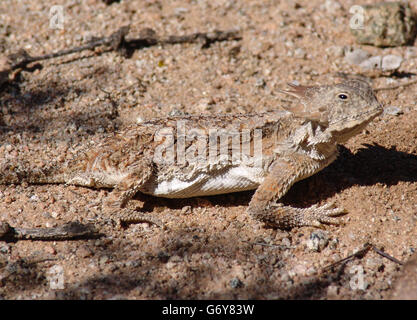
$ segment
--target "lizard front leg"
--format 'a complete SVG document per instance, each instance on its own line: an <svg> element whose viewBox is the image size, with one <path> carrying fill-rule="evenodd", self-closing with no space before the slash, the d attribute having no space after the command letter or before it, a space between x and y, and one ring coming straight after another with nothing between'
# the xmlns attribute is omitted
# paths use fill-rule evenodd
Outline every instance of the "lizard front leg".
<svg viewBox="0 0 417 320"><path fill-rule="evenodd" d="M328 160L315 160L304 154L293 154L276 160L272 165L273 167L263 182L258 188L254 194L249 205L248 212L252 217L270 226L286 229L298 226L321 226L322 223L337 223L336 216L344 213L344 210L331 208L331 205L326 205L319 207L315 205L308 208L296 208L278 203L279 199L284 196L294 183L310 176L321 170L329 164L336 158L336 154Z"/></svg>

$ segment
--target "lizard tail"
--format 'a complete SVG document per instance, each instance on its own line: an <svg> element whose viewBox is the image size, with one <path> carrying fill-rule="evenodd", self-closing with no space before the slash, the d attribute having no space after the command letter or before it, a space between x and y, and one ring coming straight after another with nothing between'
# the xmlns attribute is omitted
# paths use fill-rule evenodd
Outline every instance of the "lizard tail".
<svg viewBox="0 0 417 320"><path fill-rule="evenodd" d="M46 168L26 169L30 166L23 166L11 164L7 164L5 165L0 165L0 185L15 184L21 184L25 182L31 184L52 184L65 183L65 176L62 171L62 170L57 167L53 166Z"/></svg>

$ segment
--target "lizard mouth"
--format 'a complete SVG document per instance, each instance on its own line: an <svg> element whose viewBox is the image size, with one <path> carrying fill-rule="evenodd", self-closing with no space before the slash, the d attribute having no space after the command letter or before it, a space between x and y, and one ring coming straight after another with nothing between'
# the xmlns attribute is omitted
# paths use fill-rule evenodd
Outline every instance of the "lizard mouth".
<svg viewBox="0 0 417 320"><path fill-rule="evenodd" d="M371 110L351 117L347 117L330 124L331 131L337 142L341 143L345 142L350 138L361 132L372 120L383 112L383 110L381 106L376 109Z"/></svg>

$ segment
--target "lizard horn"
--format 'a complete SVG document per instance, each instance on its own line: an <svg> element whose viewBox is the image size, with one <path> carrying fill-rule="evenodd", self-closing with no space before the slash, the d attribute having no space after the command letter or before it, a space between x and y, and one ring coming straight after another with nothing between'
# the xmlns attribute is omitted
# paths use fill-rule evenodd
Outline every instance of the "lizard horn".
<svg viewBox="0 0 417 320"><path fill-rule="evenodd" d="M303 98L305 97L308 90L309 88L310 90L311 86L305 86L299 85L292 83L288 83L288 86L292 88L292 90L280 90L279 88L278 92L293 96L299 99Z"/></svg>

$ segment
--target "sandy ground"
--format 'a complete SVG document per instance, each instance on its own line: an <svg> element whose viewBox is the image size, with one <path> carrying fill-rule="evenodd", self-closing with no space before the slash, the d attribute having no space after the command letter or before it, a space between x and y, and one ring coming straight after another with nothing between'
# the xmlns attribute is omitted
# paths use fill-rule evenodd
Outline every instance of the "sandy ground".
<svg viewBox="0 0 417 320"><path fill-rule="evenodd" d="M97 223L105 236L95 240L53 242L23 241L12 243L0 242L0 299L207 299L211 298L246 299L304 298L309 299L387 299L402 267L370 250L364 257L327 271L323 268L357 251L369 242L401 261L407 261L416 249L417 229L417 84L393 90L378 91L378 97L384 105L398 107L403 114L380 116L364 131L341 148L340 158L324 171L296 184L284 200L298 207L332 202L348 211L340 226L328 226L323 230L305 227L287 231L270 229L251 219L245 212L253 192L180 200L167 200L141 196L135 198L138 206L167 225L170 231L143 223L122 230L109 223ZM34 56L83 44L94 36L108 35L127 24L131 26L129 37L137 37L141 28L150 27L162 36L240 28L243 40L213 43L208 49L196 44L156 46L136 51L130 59L113 52L100 54L89 51L43 62L42 68L23 73L15 84L6 87L0 94L0 157L19 158L35 163L66 156L79 146L102 137L135 121L175 113L206 114L258 112L280 108L284 98L276 90L295 80L305 84L335 83L334 72L368 73L345 62L342 51L347 47L361 48L374 55L396 54L405 58L397 74L372 78L374 88L405 82L416 73L417 47L378 48L357 45L349 30L349 8L359 1L318 1L233 1L229 0L123 1L108 6L101 1L54 1L64 7L64 30L49 28L49 3L40 0L0 1L0 54L5 55L23 48ZM19 227L37 227L54 226L70 221L95 222L100 220L101 204L109 192L63 185L21 186L0 186L0 219ZM319 252L315 251L313 238L328 244Z"/></svg>

